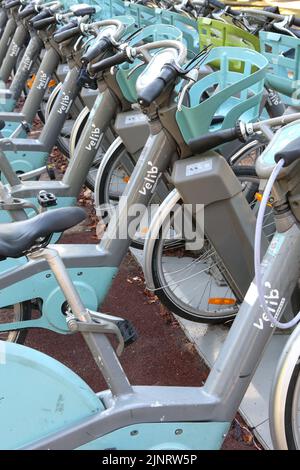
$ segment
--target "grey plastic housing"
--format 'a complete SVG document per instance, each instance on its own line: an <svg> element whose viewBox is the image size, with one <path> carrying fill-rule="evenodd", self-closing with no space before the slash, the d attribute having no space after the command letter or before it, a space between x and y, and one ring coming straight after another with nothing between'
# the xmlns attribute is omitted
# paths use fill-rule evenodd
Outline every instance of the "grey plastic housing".
<svg viewBox="0 0 300 470"><path fill-rule="evenodd" d="M189 204L204 204L204 227L205 235L209 240L222 260L226 269L225 276L227 281L240 301L243 299L254 276L254 240L256 219L243 193L241 184L224 158L214 152L209 152L204 156L196 156L175 162L172 174L173 183L181 195L184 203ZM262 244L263 254L269 243L264 238Z"/></svg>
<svg viewBox="0 0 300 470"><path fill-rule="evenodd" d="M149 130L148 118L143 114L139 111L135 110L131 110L133 111L123 112L118 114L115 121L115 128L116 132L121 138L127 150L130 154L134 154L143 148L149 136L150 131Z"/></svg>

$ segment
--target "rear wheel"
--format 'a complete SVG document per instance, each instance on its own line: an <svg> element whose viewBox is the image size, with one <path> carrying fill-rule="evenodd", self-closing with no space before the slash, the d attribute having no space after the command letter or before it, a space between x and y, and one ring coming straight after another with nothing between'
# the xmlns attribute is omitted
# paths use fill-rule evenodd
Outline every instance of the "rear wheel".
<svg viewBox="0 0 300 470"><path fill-rule="evenodd" d="M0 328L6 323L16 322L30 320L32 316L32 303L28 301L8 306L0 309ZM13 342L23 344L25 340L27 333L27 329L21 329L23 330L18 330L6 332L0 332L0 341L6 341Z"/></svg>

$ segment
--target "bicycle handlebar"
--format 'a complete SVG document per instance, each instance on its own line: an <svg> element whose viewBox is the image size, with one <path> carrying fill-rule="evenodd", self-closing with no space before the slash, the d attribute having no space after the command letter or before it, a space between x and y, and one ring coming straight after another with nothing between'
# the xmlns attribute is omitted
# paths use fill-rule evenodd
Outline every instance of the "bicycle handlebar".
<svg viewBox="0 0 300 470"><path fill-rule="evenodd" d="M45 8L47 9L44 9L39 13L32 18L29 22L30 24L34 26L34 23L46 18L52 17L53 14L52 13L49 8Z"/></svg>
<svg viewBox="0 0 300 470"><path fill-rule="evenodd" d="M14 1L10 1L6 3L4 3L3 7L6 9L10 9L21 5L21 1L19 0L12 0Z"/></svg>
<svg viewBox="0 0 300 470"><path fill-rule="evenodd" d="M248 137L252 136L256 133L260 132L265 126L272 128L286 125L300 119L300 113L293 113L253 123L246 124L241 121L238 121L235 127L206 134L198 138L191 139L188 144L193 153L202 153L204 152L231 141L238 139L245 143Z"/></svg>
<svg viewBox="0 0 300 470"><path fill-rule="evenodd" d="M188 146L189 146L193 154L203 153L216 147L231 141L236 140L239 136L238 127L235 128L227 129L214 132L208 133L198 138L193 139L188 142Z"/></svg>
<svg viewBox="0 0 300 470"><path fill-rule="evenodd" d="M152 102L156 100L170 84L175 83L175 82L179 75L178 70L171 64L165 64L162 69L160 75L156 78L146 87L139 92L138 97L138 103L142 106L146 106L146 107L150 106Z"/></svg>
<svg viewBox="0 0 300 470"><path fill-rule="evenodd" d="M300 18L293 16L291 21L291 25L293 25L297 27L300 27Z"/></svg>
<svg viewBox="0 0 300 470"><path fill-rule="evenodd" d="M38 5L28 5L30 6L26 6L23 10L18 13L18 17L21 19L24 19L34 14L39 12L40 11Z"/></svg>
<svg viewBox="0 0 300 470"><path fill-rule="evenodd" d="M55 42L59 44L76 36L80 34L82 34L82 29L80 25L77 25L73 22L71 22L61 28L55 33L54 32L53 38Z"/></svg>
<svg viewBox="0 0 300 470"><path fill-rule="evenodd" d="M102 37L101 40L94 45L89 48L86 53L82 56L81 61L84 65L86 65L93 61L95 59L102 54L112 48L112 43L109 37Z"/></svg>
<svg viewBox="0 0 300 470"><path fill-rule="evenodd" d="M226 9L228 13L229 13L233 16L239 16L241 12L238 10L234 10L229 6L227 6L223 3L218 0L208 0L208 3L216 8L223 10Z"/></svg>
<svg viewBox="0 0 300 470"><path fill-rule="evenodd" d="M54 16L50 16L50 17L42 19L38 21L33 21L32 25L34 29L39 30L41 30L51 25L56 23L56 17Z"/></svg>
<svg viewBox="0 0 300 470"><path fill-rule="evenodd" d="M125 50L116 54L111 57L109 57L89 66L89 72L93 75L111 68L111 67L122 64L122 63L130 61L131 62L128 57L127 53Z"/></svg>
<svg viewBox="0 0 300 470"><path fill-rule="evenodd" d="M134 59L139 56L142 56L145 62L149 62L152 57L147 57L148 53L151 49L170 48L175 48L178 52L178 64L182 63L186 57L186 47L181 42L174 40L162 40L144 44L136 48L132 48L129 46L124 50L118 53L111 57L102 60L90 66L89 70L91 74L100 73L98 72L104 71L116 65L119 65L125 62L133 62Z"/></svg>
<svg viewBox="0 0 300 470"><path fill-rule="evenodd" d="M74 15L78 17L81 16L86 16L86 15L90 16L96 13L96 9L93 7L85 7L74 11Z"/></svg>

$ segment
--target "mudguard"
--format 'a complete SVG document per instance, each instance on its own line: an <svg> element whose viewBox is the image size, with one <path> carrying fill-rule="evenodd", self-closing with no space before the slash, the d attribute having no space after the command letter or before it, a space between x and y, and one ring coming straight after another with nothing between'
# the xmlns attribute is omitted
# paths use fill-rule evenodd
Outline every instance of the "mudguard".
<svg viewBox="0 0 300 470"><path fill-rule="evenodd" d="M73 424L103 410L103 406L97 396L82 379L69 369L54 359L33 349L13 343L0 341L0 449L17 449L30 444L39 439Z"/></svg>

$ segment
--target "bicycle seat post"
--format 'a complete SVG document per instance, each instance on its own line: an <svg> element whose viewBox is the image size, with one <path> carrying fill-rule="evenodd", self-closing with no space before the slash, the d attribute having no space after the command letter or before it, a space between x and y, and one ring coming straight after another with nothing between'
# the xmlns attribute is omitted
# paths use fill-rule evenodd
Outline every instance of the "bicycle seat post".
<svg viewBox="0 0 300 470"><path fill-rule="evenodd" d="M52 248L42 248L28 254L28 258L32 260L45 259L54 275L71 309L74 316L79 320L83 322L87 322L90 320L90 316L81 299L77 291L61 258L56 250Z"/></svg>

